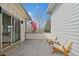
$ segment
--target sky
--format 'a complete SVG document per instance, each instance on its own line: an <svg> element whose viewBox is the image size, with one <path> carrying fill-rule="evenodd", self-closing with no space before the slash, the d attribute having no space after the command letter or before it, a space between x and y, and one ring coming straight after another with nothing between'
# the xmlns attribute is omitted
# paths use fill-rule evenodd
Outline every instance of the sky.
<svg viewBox="0 0 79 59"><path fill-rule="evenodd" d="M33 20L37 22L41 28L43 28L46 22L47 19L48 21L47 7L48 9L48 3L24 3L22 4L25 9L31 17L32 19Z"/></svg>

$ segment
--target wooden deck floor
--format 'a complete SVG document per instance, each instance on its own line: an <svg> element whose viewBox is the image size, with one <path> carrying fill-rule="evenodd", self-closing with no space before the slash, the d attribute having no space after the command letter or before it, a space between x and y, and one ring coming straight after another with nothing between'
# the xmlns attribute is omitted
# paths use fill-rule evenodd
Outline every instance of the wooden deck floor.
<svg viewBox="0 0 79 59"><path fill-rule="evenodd" d="M51 48L46 41L47 40L42 40L38 39L40 40L32 39L34 40L26 40L23 42L21 44L16 50L8 55L9 56L63 56L61 54L57 54L57 53L52 54L52 50L51 52L52 49Z"/></svg>

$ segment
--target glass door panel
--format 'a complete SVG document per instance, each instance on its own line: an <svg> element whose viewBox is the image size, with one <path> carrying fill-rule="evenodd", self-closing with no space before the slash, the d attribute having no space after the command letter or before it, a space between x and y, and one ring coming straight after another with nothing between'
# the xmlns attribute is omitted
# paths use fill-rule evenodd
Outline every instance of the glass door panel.
<svg viewBox="0 0 79 59"><path fill-rule="evenodd" d="M2 13L2 48L5 48L9 46L10 44L11 46L11 16L7 15L6 13Z"/></svg>
<svg viewBox="0 0 79 59"><path fill-rule="evenodd" d="M12 43L15 43L15 24L14 23L15 19L13 17L12 20Z"/></svg>
<svg viewBox="0 0 79 59"><path fill-rule="evenodd" d="M1 19L2 21L1 16L1 12L0 15L0 52L1 50Z"/></svg>
<svg viewBox="0 0 79 59"><path fill-rule="evenodd" d="M20 21L16 19L15 20L15 42L19 41L20 39Z"/></svg>

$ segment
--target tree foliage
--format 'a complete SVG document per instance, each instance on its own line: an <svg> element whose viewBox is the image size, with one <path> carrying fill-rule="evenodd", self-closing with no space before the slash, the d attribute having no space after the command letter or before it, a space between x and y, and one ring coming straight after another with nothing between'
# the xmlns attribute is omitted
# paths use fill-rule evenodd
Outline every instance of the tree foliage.
<svg viewBox="0 0 79 59"><path fill-rule="evenodd" d="M47 20L47 22L45 26L44 32L51 32L51 20Z"/></svg>

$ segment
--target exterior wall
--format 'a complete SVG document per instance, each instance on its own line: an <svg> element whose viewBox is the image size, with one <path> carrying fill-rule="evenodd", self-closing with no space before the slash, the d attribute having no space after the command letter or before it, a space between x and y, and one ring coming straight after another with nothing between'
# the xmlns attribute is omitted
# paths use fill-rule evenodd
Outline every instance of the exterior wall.
<svg viewBox="0 0 79 59"><path fill-rule="evenodd" d="M31 25L31 21L29 21L28 20L27 25L26 33L31 33L32 32Z"/></svg>
<svg viewBox="0 0 79 59"><path fill-rule="evenodd" d="M79 55L79 4L75 4L71 3L73 4L68 3L70 4L66 3L68 4L63 3L65 4L60 4L56 5L54 10L52 11L51 20L51 31L53 36L57 36L58 40L61 42L66 42L68 40L72 40L73 42L72 51L71 49L71 54L69 55Z"/></svg>
<svg viewBox="0 0 79 59"><path fill-rule="evenodd" d="M21 22L21 33L20 31L21 35L21 41L22 43L25 39L25 21L23 21L23 25Z"/></svg>

